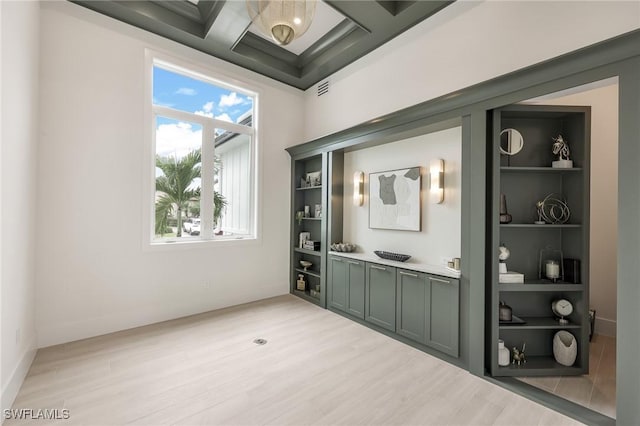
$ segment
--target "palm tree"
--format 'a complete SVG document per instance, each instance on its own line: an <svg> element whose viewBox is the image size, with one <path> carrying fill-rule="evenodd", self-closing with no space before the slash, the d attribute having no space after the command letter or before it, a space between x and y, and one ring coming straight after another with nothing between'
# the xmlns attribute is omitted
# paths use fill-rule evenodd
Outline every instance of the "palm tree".
<svg viewBox="0 0 640 426"><path fill-rule="evenodd" d="M156 165L164 174L156 178L156 191L159 193L156 200L156 214L155 233L161 235L166 232L167 218L169 214L175 214L177 218L177 236L180 237L182 233L182 211L187 208L189 201L199 199L200 188L192 186L195 179L201 177L201 152L199 148L179 159L173 156L167 157L156 156Z"/></svg>
<svg viewBox="0 0 640 426"><path fill-rule="evenodd" d="M182 213L190 211L194 214L199 215L200 208L199 203L191 204L200 200L201 188L193 186L194 179L201 177L201 149L196 149L180 160L173 156L169 157L156 156L156 165L164 174L156 178L156 191L159 193L156 200L155 223L155 233L161 235L165 234L169 215L175 214L177 218L177 237L181 237L182 231ZM217 224L227 203L226 198L214 190L214 225ZM217 176L222 166L220 160L216 156L214 174Z"/></svg>

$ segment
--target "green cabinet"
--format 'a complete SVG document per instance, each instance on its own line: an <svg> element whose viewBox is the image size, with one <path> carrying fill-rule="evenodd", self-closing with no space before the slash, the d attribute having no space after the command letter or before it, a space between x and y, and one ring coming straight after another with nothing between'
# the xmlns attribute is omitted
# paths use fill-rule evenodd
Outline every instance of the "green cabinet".
<svg viewBox="0 0 640 426"><path fill-rule="evenodd" d="M459 280L441 277L437 277L412 271L399 269L397 273L397 333L413 340L431 347L449 355L457 357L459 353Z"/></svg>
<svg viewBox="0 0 640 426"><path fill-rule="evenodd" d="M349 284L348 289L348 299L347 312L363 320L365 316L365 269L364 262L361 261L347 260L348 270L348 280Z"/></svg>
<svg viewBox="0 0 640 426"><path fill-rule="evenodd" d="M330 257L329 260L328 301L329 306L346 312L348 303L348 289L349 285L348 278L348 265L345 258Z"/></svg>
<svg viewBox="0 0 640 426"><path fill-rule="evenodd" d="M426 301L428 280L425 274L410 271L398 270L397 273L397 333L403 336L421 343L425 343L426 317Z"/></svg>
<svg viewBox="0 0 640 426"><path fill-rule="evenodd" d="M365 320L388 330L396 332L396 268L394 267L380 265L366 262L365 301Z"/></svg>
<svg viewBox="0 0 640 426"><path fill-rule="evenodd" d="M365 275L364 262L333 256L329 257L329 277L328 288L329 306L341 310L361 319L364 319L365 284Z"/></svg>
<svg viewBox="0 0 640 426"><path fill-rule="evenodd" d="M440 277L428 276L428 285L426 291L426 339L425 344L446 354L457 357L459 352L459 280Z"/></svg>

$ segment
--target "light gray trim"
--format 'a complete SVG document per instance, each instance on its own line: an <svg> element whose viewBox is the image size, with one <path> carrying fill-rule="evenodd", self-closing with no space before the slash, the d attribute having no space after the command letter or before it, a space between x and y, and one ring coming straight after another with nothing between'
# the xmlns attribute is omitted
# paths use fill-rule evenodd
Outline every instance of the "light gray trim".
<svg viewBox="0 0 640 426"><path fill-rule="evenodd" d="M618 211L617 324L618 328L617 351L617 421L622 425L636 424L640 418L640 406L637 395L640 395L640 370L637 366L637 360L635 356L640 349L640 287L639 283L640 267L638 260L640 249L640 177L639 169L640 159L640 83L640 57L623 65L619 81L619 141L618 164Z"/></svg>
<svg viewBox="0 0 640 426"><path fill-rule="evenodd" d="M487 137L486 115L479 110L470 115L463 117L462 130L462 184L461 253L462 257L460 282L461 288L469 292L467 327L461 327L461 342L468 341L468 349L474 354L465 354L469 371L477 375L484 375L485 359L485 329L484 322L477 319L485 319L485 307L483 303L473 302L485 299L484 281L480 279L485 276L485 259L481 256L473 256L472 253L484 253L486 248L486 238L484 228L486 221L485 210L476 207L486 205L487 189L486 181L487 175L486 153L487 147ZM461 316L466 313L461 311Z"/></svg>
<svg viewBox="0 0 640 426"><path fill-rule="evenodd" d="M343 47L337 46L338 48L345 49L350 45L358 41L358 39L364 36L368 33L346 18L324 36L317 41L304 51L301 55L297 57L297 65L310 73L313 61L320 62L322 55L331 55L331 50L336 50L336 43L343 43ZM353 32L355 35L351 36Z"/></svg>

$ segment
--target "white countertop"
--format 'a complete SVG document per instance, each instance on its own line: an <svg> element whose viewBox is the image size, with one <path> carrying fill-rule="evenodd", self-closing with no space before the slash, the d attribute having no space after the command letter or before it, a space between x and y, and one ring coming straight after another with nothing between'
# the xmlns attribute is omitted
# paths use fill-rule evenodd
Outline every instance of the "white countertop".
<svg viewBox="0 0 640 426"><path fill-rule="evenodd" d="M384 259L378 257L374 254L356 253L354 252L350 253L331 251L329 251L329 255L337 256L374 263L410 270L432 274L453 278L460 278L461 274L460 271L443 266L434 265L414 262L412 262L410 258L407 262L401 262Z"/></svg>

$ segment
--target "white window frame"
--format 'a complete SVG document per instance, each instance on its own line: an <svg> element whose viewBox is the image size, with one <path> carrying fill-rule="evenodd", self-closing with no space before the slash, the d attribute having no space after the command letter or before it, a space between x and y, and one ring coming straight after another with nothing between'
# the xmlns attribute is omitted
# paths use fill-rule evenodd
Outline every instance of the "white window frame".
<svg viewBox="0 0 640 426"><path fill-rule="evenodd" d="M222 244L248 244L260 242L260 224L258 212L260 159L258 122L259 92L245 83L226 76L222 73L203 68L187 61L174 57L169 57L160 53L147 49L145 56L146 79L145 90L145 121L148 125L145 137L145 147L144 188L149 196L143 198L143 247L152 249L179 248L189 248ZM201 125L202 129L201 153L202 157L200 212L201 230L199 237L189 238L155 238L155 215L156 179L155 172L157 116ZM215 236L213 230L214 185L215 133L217 129L248 135L251 139L251 152L252 166L249 171L250 175L251 221L249 235ZM253 99L253 114L251 127L153 104L153 66L158 66L168 71L180 74L249 96ZM215 74L224 76L226 82L210 76Z"/></svg>

